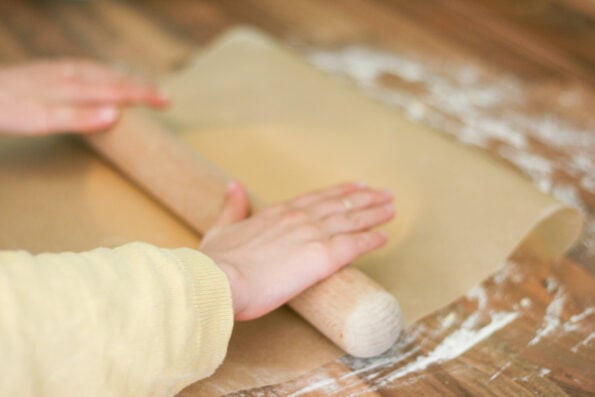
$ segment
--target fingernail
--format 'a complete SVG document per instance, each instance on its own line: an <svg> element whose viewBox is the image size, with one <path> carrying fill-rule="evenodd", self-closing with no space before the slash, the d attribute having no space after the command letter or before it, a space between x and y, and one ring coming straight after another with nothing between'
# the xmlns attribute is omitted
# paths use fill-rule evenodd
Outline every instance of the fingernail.
<svg viewBox="0 0 595 397"><path fill-rule="evenodd" d="M393 205L391 204L387 204L389 205L385 205L384 208L387 212L392 213L394 213L395 210Z"/></svg>
<svg viewBox="0 0 595 397"><path fill-rule="evenodd" d="M359 181L355 183L356 186L362 188L368 187L368 183L363 181Z"/></svg>
<svg viewBox="0 0 595 397"><path fill-rule="evenodd" d="M394 193L392 191L388 190L384 189L386 190L381 190L381 194L387 197L391 197L390 198L394 197Z"/></svg>
<svg viewBox="0 0 595 397"><path fill-rule="evenodd" d="M114 107L105 107L99 109L97 115L99 121L104 122L111 122L115 120L118 116L118 109Z"/></svg>

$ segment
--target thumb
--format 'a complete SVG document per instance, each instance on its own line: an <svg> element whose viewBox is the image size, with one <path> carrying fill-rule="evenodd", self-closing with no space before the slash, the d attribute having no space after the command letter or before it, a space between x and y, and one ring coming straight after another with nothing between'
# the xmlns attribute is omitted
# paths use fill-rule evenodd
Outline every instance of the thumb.
<svg viewBox="0 0 595 397"><path fill-rule="evenodd" d="M249 207L249 202L248 195L242 184L236 181L231 181L228 185L225 200L221 211L213 227L216 228L227 226L238 222L248 217L250 208Z"/></svg>

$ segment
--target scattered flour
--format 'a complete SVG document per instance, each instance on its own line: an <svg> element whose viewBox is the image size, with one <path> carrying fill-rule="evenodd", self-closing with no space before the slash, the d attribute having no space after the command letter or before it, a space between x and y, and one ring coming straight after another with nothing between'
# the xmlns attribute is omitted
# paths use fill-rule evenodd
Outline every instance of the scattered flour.
<svg viewBox="0 0 595 397"><path fill-rule="evenodd" d="M519 284L523 282L525 278L517 263L512 261L508 261L492 276L492 280L498 285L508 281L512 282L514 284Z"/></svg>
<svg viewBox="0 0 595 397"><path fill-rule="evenodd" d="M516 381L518 380L522 381L527 382L532 378L536 376L543 378L550 374L551 370L548 368L543 367L541 368L540 368L538 374L533 371L530 373L521 377L518 377L512 379Z"/></svg>
<svg viewBox="0 0 595 397"><path fill-rule="evenodd" d="M288 397L296 397L304 395L314 391L323 392L327 394L340 391L340 388L333 376L331 376L328 374L321 373L317 373L308 381L312 382L310 384L293 393L289 394L288 393Z"/></svg>
<svg viewBox="0 0 595 397"><path fill-rule="evenodd" d="M582 346L588 346L592 340L595 340L595 332L593 332L587 336L584 340L578 343L570 349L574 353L578 353L579 348Z"/></svg>
<svg viewBox="0 0 595 397"><path fill-rule="evenodd" d="M594 314L595 314L595 307L589 307L582 312L578 314L571 316L567 322L563 324L563 328L565 332L578 331L581 327L581 322L585 319Z"/></svg>
<svg viewBox="0 0 595 397"><path fill-rule="evenodd" d="M561 324L561 318L564 306L566 300L566 296L564 288L558 287L555 295L551 302L546 309L546 310L541 327L537 330L535 336L528 342L528 346L532 346L538 344L543 338L552 334Z"/></svg>
<svg viewBox="0 0 595 397"><path fill-rule="evenodd" d="M378 386L386 385L400 378L412 373L424 370L431 365L441 363L458 357L499 330L508 325L518 317L518 313L512 312L496 312L491 314L491 322L477 330L470 326L474 321L465 322L460 328L448 336L433 350L426 355L420 356L414 361L390 373L379 379Z"/></svg>
<svg viewBox="0 0 595 397"><path fill-rule="evenodd" d="M516 311L520 311L524 309L528 309L531 308L532 304L531 298L525 297L520 300L520 301L513 304L513 309Z"/></svg>
<svg viewBox="0 0 595 397"><path fill-rule="evenodd" d="M539 374L540 377L544 377L550 374L551 372L551 370L547 368L541 368Z"/></svg>
<svg viewBox="0 0 595 397"><path fill-rule="evenodd" d="M526 297L525 297L521 299L520 303L521 307L526 309L531 307L532 306L532 302L530 298Z"/></svg>
<svg viewBox="0 0 595 397"><path fill-rule="evenodd" d="M451 312L441 320L441 326L440 330L445 330L453 326L456 322L457 318L457 314L455 312Z"/></svg>
<svg viewBox="0 0 595 397"><path fill-rule="evenodd" d="M430 331L421 323L402 338L386 353L377 357L366 359L345 356L339 360L353 370L337 379L331 374L323 371L310 378L308 385L290 395L295 397L314 392L339 395L356 396L363 393L393 386L395 381L412 374L423 376L423 371L436 364L440 364L457 358L511 323L521 315L521 310L489 312L488 296L483 286L476 286L465 295L468 299L477 301L477 309L459 326L446 335L438 345L427 353L411 358L420 353L422 346L411 347L420 335L435 331L437 336L441 335L457 322L457 313L451 311L441 319L439 328ZM532 339L528 343L526 348L516 353L508 360L489 378L488 382L495 380L515 362L514 358L527 348L536 345L544 338L558 331L569 332L578 330L582 323L595 313L595 307L589 307L581 312L570 317L566 323L561 320L567 297L565 289L553 278L547 278L546 287L554 296L545 311L542 323ZM533 377L544 377L552 373L549 368L537 367L529 370L527 374L513 380L528 381ZM595 332L571 348L572 352L577 353L582 346L588 346L595 337ZM533 304L530 298L525 297L513 305L518 308L531 308ZM405 362L410 359L412 361L392 370L389 369L396 364ZM490 320L486 323L481 321L487 315ZM362 382L366 384L365 391L361 390Z"/></svg>
<svg viewBox="0 0 595 397"><path fill-rule="evenodd" d="M438 345L426 354L420 355L412 361L387 373L387 369L392 365L402 362L419 353L420 346L415 347L403 354L402 350L413 343L419 335L428 331L423 325L415 327L412 333L403 336L390 351L380 356L368 359L362 359L346 356L339 360L354 370L337 379L323 369L310 379L307 385L290 395L294 397L300 396L313 392L323 393L327 395L334 394L356 396L362 381L368 385L367 391L371 388L375 390L391 385L395 380L426 369L432 365L442 363L457 358L515 320L520 314L515 312L494 312L489 315L489 322L479 327L476 312L466 319L459 327L442 339ZM470 295L478 297L478 302L485 304L485 291L478 290ZM445 318L446 323L456 321L456 314L451 312Z"/></svg>
<svg viewBox="0 0 595 397"><path fill-rule="evenodd" d="M550 160L536 154L524 153L514 150L509 147L503 147L498 152L502 157L522 168L527 175L531 178L538 188L543 191L551 191L553 187L552 184L552 180L553 166Z"/></svg>
<svg viewBox="0 0 595 397"><path fill-rule="evenodd" d="M572 323L576 323L581 321L593 314L595 314L595 307L589 307L582 312L578 314L571 316L569 322Z"/></svg>
<svg viewBox="0 0 595 397"><path fill-rule="evenodd" d="M549 277L545 280L546 284L546 288L547 292L551 294L555 292L558 288L558 283L556 279L551 277Z"/></svg>
<svg viewBox="0 0 595 397"><path fill-rule="evenodd" d="M512 365L512 361L508 361L503 365L489 378L488 383L492 382L494 380L499 377L502 373Z"/></svg>
<svg viewBox="0 0 595 397"><path fill-rule="evenodd" d="M426 328L422 323L413 329L413 331L406 334L399 338L393 347L385 353L376 357L364 359L350 356L345 356L339 360L354 370L345 376L359 375L365 373L372 373L376 369L382 370L382 369L403 361L419 352L421 346L416 346L409 350L403 353L406 347L414 343L417 337L426 331Z"/></svg>
<svg viewBox="0 0 595 397"><path fill-rule="evenodd" d="M485 310L487 302L487 294L485 290L481 285L477 285L466 293L466 298L472 300L476 300L478 305L477 310L481 311Z"/></svg>

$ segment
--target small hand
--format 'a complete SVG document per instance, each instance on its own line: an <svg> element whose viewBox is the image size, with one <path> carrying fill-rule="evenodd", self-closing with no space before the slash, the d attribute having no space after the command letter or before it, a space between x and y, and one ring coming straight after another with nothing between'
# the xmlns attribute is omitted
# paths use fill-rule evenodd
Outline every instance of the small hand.
<svg viewBox="0 0 595 397"><path fill-rule="evenodd" d="M39 135L63 132L89 132L108 128L116 122L119 116L119 106L141 104L156 107L162 107L168 104L167 99L151 86L124 76L113 70L90 61L80 60L61 60L59 61L39 61L0 69L0 132L21 135Z"/></svg>
<svg viewBox="0 0 595 397"><path fill-rule="evenodd" d="M235 316L237 320L249 320L262 316L285 303L312 285L326 278L361 255L380 247L386 242L386 236L381 232L370 229L393 219L394 210L390 193L369 188L361 184L346 184L307 194L284 203L267 208L248 219L248 199L245 190L237 183L231 183L227 199L217 224L205 236L201 244L201 251L210 256L227 275L231 288Z"/></svg>

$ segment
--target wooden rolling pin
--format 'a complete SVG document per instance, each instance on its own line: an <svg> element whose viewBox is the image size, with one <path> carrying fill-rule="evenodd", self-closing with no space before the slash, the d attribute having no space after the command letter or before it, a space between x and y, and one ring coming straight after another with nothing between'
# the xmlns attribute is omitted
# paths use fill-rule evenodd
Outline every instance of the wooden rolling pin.
<svg viewBox="0 0 595 397"><path fill-rule="evenodd" d="M201 157L198 153L182 143L157 122L139 113L126 113L115 129L107 132L89 135L85 138L94 149L118 168L127 176L145 189L199 233L204 233L214 222L222 206L229 178ZM346 352L357 357L370 357L382 353L391 347L398 337L402 324L400 308L396 299L375 282L353 267L347 266L327 279L310 288L289 302L289 306Z"/></svg>

